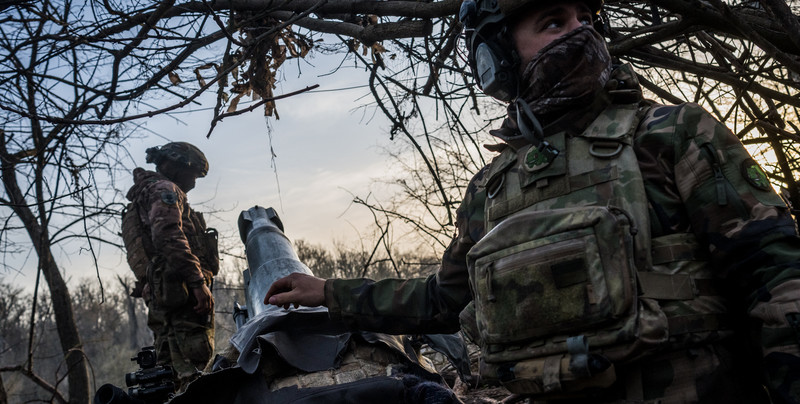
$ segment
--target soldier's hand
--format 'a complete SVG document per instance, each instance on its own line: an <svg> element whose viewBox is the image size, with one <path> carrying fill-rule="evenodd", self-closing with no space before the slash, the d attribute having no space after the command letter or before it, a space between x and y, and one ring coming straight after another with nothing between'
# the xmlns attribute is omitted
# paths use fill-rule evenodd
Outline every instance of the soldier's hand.
<svg viewBox="0 0 800 404"><path fill-rule="evenodd" d="M317 277L299 273L293 273L274 282L268 291L264 299L264 303L282 306L287 310L292 304L296 308L300 305L311 307L320 306L325 303L324 290L325 284L325 280Z"/></svg>
<svg viewBox="0 0 800 404"><path fill-rule="evenodd" d="M208 314L212 312L214 305L214 300L213 296L207 286L204 283L201 287L197 287L191 289L197 301L197 305L193 308L196 313L201 314Z"/></svg>

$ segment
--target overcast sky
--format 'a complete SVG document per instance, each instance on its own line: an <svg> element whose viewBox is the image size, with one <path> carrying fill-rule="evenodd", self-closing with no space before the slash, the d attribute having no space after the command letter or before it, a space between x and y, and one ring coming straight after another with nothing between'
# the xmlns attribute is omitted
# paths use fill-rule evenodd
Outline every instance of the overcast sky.
<svg viewBox="0 0 800 404"><path fill-rule="evenodd" d="M211 118L211 111L195 113L180 123L165 116L148 125L155 132L168 137L172 141L189 141L202 149L210 162L210 175L197 181L197 188L189 193L190 200L203 210L214 209L232 211L220 214L228 217L233 227L240 211L256 204L267 207L272 206L280 213L289 236L319 243L328 243L334 238L357 236L345 221L346 211L352 198L348 191L359 194L367 189L373 179L386 173L385 157L380 148L390 143L385 132L387 125L384 117L356 108L372 100L364 86L366 78L359 74L344 74L322 77L305 72L301 79L289 79L277 93L290 92L310 84L320 84L319 89L278 102L279 120L264 117L260 110L242 116L229 118L219 125L209 139L205 138ZM140 150L131 149L139 166L145 166L144 149L153 144L163 144L165 140L150 136L139 145ZM276 154L273 161L270 150Z"/></svg>
<svg viewBox="0 0 800 404"><path fill-rule="evenodd" d="M208 176L198 180L196 188L188 194L190 203L198 211L217 211L212 216L206 215L207 224L238 242L237 219L241 211L256 205L276 208L285 225L287 236L293 241L298 239L329 246L335 241L355 243L369 230L371 216L364 207L351 205L352 195L367 196L375 179L387 177L388 167L383 148L392 146L387 133L388 121L372 108L358 108L372 101L364 71L349 68L332 75L325 75L340 62L336 57L327 56L313 60L317 67L304 66L302 76L297 78L297 67L286 66L286 76L275 91L276 95L291 92L313 84L320 84L316 90L278 101L279 120L264 117L261 110L226 119L218 125L209 139L205 138L212 116L213 97L207 98L202 105L192 105L195 112L156 117L145 122L138 134L144 137L130 141L129 150L138 166L153 169L145 160L145 148L173 141L185 141L195 144L204 152L211 164ZM96 276L90 253L86 251L64 251L57 259L71 285ZM103 280L113 279L114 274L130 273L121 251L105 246L95 246L100 257L99 271ZM0 277L31 291L35 280L36 258L29 256L20 271L3 272ZM118 178L117 187L124 194L132 183L132 178ZM276 156L271 160L271 148Z"/></svg>

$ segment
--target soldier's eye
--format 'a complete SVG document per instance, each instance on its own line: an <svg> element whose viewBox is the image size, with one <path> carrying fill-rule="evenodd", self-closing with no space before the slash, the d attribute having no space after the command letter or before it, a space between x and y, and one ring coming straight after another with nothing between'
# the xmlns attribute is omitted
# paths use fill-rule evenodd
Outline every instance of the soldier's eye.
<svg viewBox="0 0 800 404"><path fill-rule="evenodd" d="M543 29L553 29L560 28L563 24L560 20L552 19L545 21L543 25Z"/></svg>

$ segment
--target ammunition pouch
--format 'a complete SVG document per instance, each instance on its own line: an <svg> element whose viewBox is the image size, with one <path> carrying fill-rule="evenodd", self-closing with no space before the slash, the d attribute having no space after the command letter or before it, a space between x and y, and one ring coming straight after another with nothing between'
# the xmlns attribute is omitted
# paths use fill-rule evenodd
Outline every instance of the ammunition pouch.
<svg viewBox="0 0 800 404"><path fill-rule="evenodd" d="M204 252L204 268L211 272L213 276L217 275L219 271L218 231L213 228L208 228L200 236L202 245Z"/></svg>
<svg viewBox="0 0 800 404"><path fill-rule="evenodd" d="M636 297L636 272L629 216L622 211L603 207L591 206L543 211L524 211L509 217L493 229L470 250L468 259L474 306L466 309L461 318L468 335L478 330L477 338L482 350L481 374L483 378L500 380L510 391L530 394L559 393L566 387L575 388L605 387L616 381L611 360L598 353L590 353L588 346L590 340L593 348L616 346L633 341L642 330L638 323L638 309ZM469 331L469 310L474 310L476 327Z"/></svg>
<svg viewBox="0 0 800 404"><path fill-rule="evenodd" d="M487 359L493 358L491 345L538 338L556 334L573 334L589 328L605 326L635 314L635 266L633 256L633 243L627 216L604 207L586 207L561 209L541 212L523 212L501 223L470 251L468 261L478 323L482 339L489 349ZM627 330L623 338L628 340L633 334L633 330ZM507 360L517 359L511 353ZM530 321L509 321L522 318Z"/></svg>
<svg viewBox="0 0 800 404"><path fill-rule="evenodd" d="M202 214L195 211L191 211L190 215L194 228L199 233L189 236L189 242L193 252L199 259L203 269L209 271L214 277L219 273L218 230L206 227L206 223Z"/></svg>

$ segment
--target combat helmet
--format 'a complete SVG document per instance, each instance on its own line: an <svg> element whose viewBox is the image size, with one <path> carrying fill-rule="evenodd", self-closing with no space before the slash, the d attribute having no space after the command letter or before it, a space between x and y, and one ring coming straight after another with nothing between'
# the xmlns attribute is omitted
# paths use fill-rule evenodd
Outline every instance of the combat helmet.
<svg viewBox="0 0 800 404"><path fill-rule="evenodd" d="M146 151L146 162L158 165L166 161L173 161L189 169L193 169L197 172L199 177L206 177L209 167L208 161L202 151L195 146L187 142L171 142L162 146L149 148Z"/></svg>
<svg viewBox="0 0 800 404"><path fill-rule="evenodd" d="M478 86L486 94L505 102L513 101L518 91L518 75L520 59L514 47L508 19L513 16L518 16L530 7L555 2L560 0L464 0L459 11L459 19L463 25L468 55L468 63ZM599 13L603 0L580 0L589 6L593 13Z"/></svg>

